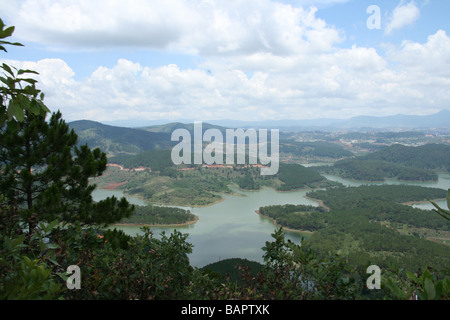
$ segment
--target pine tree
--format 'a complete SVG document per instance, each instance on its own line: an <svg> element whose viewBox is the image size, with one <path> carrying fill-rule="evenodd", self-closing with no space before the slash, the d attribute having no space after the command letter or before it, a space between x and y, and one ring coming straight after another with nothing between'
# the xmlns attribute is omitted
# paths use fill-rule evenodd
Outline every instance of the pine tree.
<svg viewBox="0 0 450 320"><path fill-rule="evenodd" d="M89 183L89 179L101 175L106 168L107 160L106 155L98 149L91 150L87 145L77 146L77 134L63 121L60 111L52 114L48 122L43 115L37 115L26 112L22 122L8 121L0 131L0 192L10 199L15 199L26 214L31 229L39 220L52 221L56 219L66 222L79 222L83 224L108 224L116 222L125 217L129 217L134 209L124 197L120 200L114 197L95 203L91 195L96 186Z"/></svg>

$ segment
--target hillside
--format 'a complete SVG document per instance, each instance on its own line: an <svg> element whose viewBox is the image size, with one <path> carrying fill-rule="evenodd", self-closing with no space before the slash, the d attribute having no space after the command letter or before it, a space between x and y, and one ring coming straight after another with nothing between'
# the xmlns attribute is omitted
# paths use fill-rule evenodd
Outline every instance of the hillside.
<svg viewBox="0 0 450 320"><path fill-rule="evenodd" d="M105 125L97 122L85 120L82 120L69 123L69 126L75 130L79 138L79 144L87 144L91 148L99 147L102 151L106 153L108 157L120 155L129 155L138 154L147 150L160 149L169 149L174 145L171 139L170 134L158 132L149 132L143 130Z"/></svg>
<svg viewBox="0 0 450 320"><path fill-rule="evenodd" d="M438 175L432 171L424 169L405 166L403 165L391 162L380 160L361 159L357 158L358 159L346 159L336 162L333 167L328 169L330 173L336 174L344 178L366 181L383 181L386 179L397 179L403 181L438 181Z"/></svg>
<svg viewBox="0 0 450 320"><path fill-rule="evenodd" d="M311 158L315 157L336 159L354 156L350 151L346 150L341 146L331 143L323 141L309 142L299 142L292 139L285 139L280 142L280 151L286 154L300 157Z"/></svg>
<svg viewBox="0 0 450 320"><path fill-rule="evenodd" d="M324 254L330 251L338 251L348 256L351 263L363 264L369 261L380 266L388 266L395 262L399 266L412 270L416 270L424 265L432 265L438 269L448 267L449 259L449 247L442 244L442 239L448 239L450 227L450 222L431 212L411 207L402 203L429 199L444 198L447 192L440 189L415 186L399 185L384 185L378 186L343 187L324 190L317 190L307 193L309 197L320 200L331 210L327 215L313 212L309 215L299 215L289 218L294 219L299 229L308 229L315 232L304 245ZM278 208L278 214L283 213Z"/></svg>
<svg viewBox="0 0 450 320"><path fill-rule="evenodd" d="M336 162L331 166L316 167L315 169L322 173L334 174L344 178L367 181L383 181L387 178L396 179L404 181L438 181L437 171L450 172L450 145L428 144L417 147L412 147L399 144L395 144L363 156L345 159Z"/></svg>
<svg viewBox="0 0 450 320"><path fill-rule="evenodd" d="M319 187L321 183L326 184L326 179L318 173L311 168L307 168L301 165L297 164L281 164L278 172L277 177L283 184L276 189L282 191L286 191L304 188L310 188Z"/></svg>
<svg viewBox="0 0 450 320"><path fill-rule="evenodd" d="M432 144L428 144L417 147L410 147L399 144L396 144L365 156L361 159L376 160L380 160L400 164L405 166L423 169L441 170L450 171L450 145Z"/></svg>

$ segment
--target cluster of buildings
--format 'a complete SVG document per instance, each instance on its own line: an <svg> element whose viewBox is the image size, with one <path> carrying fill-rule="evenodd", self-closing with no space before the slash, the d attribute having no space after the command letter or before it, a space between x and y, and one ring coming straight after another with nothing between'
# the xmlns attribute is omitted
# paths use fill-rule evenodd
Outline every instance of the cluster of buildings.
<svg viewBox="0 0 450 320"><path fill-rule="evenodd" d="M107 166L114 167L116 167L123 171L132 171L136 172L141 171L147 171L151 172L152 171L151 168L141 167L134 168L130 169L125 168L121 165L112 163L108 163Z"/></svg>

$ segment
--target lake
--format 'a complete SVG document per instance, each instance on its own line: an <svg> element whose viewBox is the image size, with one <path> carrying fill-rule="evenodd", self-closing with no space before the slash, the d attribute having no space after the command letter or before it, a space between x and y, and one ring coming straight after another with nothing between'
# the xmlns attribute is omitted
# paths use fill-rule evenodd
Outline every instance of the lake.
<svg viewBox="0 0 450 320"><path fill-rule="evenodd" d="M275 226L271 220L259 216L255 211L262 206L280 204L302 204L318 206L317 202L309 200L304 197L308 191L278 192L270 188L265 188L259 191L245 191L234 189L239 195L224 195L224 201L209 207L193 208L186 208L199 217L197 223L188 226L178 227L151 228L154 234L158 235L164 230L168 235L175 229L183 233L189 233L187 241L193 245L193 252L190 256L191 265L201 267L210 263L229 258L245 258L250 260L262 262L263 251L261 249L267 241L273 241L271 235L275 230ZM120 198L124 194L117 190L113 191L100 189L94 191L93 196L96 201L112 195ZM286 231L286 238L299 244L303 235L306 239L308 234ZM130 226L118 226L118 228L131 235L141 233L140 227ZM129 201L135 204L144 205L142 200L126 196Z"/></svg>
<svg viewBox="0 0 450 320"><path fill-rule="evenodd" d="M193 251L189 257L192 266L202 267L210 263L229 258L244 258L255 261L262 262L263 251L266 241L273 241L271 235L275 230L275 226L271 220L259 216L254 212L262 206L290 204L300 204L318 206L317 202L304 198L308 190L302 190L290 192L278 192L270 188L265 188L258 191L246 191L233 189L238 195L224 195L224 201L209 207L195 208L187 208L200 219L195 224L183 227L150 228L157 237L163 230L169 235L175 229L183 233L189 234L187 241L193 245ZM413 182L407 184L441 188L446 190L450 188L450 174L440 174L438 182ZM96 201L114 195L120 198L124 194L118 190L107 190L99 189L94 191L93 196ZM323 175L329 179L340 182L348 186L357 186L365 184L383 184L353 181L330 175ZM308 234L286 231L286 238L300 244L302 237L308 238ZM128 226L121 226L117 228L131 235L141 233L140 227ZM146 205L141 199L126 196L130 203L141 205ZM425 209L431 209L431 203L413 205ZM389 180L384 183L395 184L405 184L407 183ZM438 203L446 208L446 201L441 201Z"/></svg>

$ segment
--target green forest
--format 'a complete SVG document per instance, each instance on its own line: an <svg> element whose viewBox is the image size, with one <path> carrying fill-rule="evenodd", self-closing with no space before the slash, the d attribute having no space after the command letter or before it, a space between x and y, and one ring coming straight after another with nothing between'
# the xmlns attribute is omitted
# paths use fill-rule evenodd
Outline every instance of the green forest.
<svg viewBox="0 0 450 320"><path fill-rule="evenodd" d="M298 164L281 164L279 170L277 174L278 179L282 181L283 184L277 188L277 190L284 191L292 190L310 187L314 187L323 186L326 181L326 179L314 170L310 169Z"/></svg>
<svg viewBox="0 0 450 320"><path fill-rule="evenodd" d="M154 226L163 225L171 225L191 223L196 221L196 216L192 214L189 210L185 210L180 208L172 207L156 206L149 205L145 206L135 206L135 209L133 213L129 218L125 218L120 221L121 224L127 224L150 225Z"/></svg>
<svg viewBox="0 0 450 320"><path fill-rule="evenodd" d="M151 150L140 153L136 155L128 155L112 157L109 158L109 162L122 165L126 168L130 168L129 169L141 167L151 168L152 171L162 171L171 167L173 167L173 163L171 160L171 150L159 150Z"/></svg>
<svg viewBox="0 0 450 320"><path fill-rule="evenodd" d="M355 159L344 159L333 164L333 166L324 166L316 169L321 172L340 176L344 178L366 181L383 181L387 178L392 179L396 179L406 181L438 181L438 175L432 171L424 169L410 167L381 160Z"/></svg>
<svg viewBox="0 0 450 320"><path fill-rule="evenodd" d="M286 228L294 229L298 230L315 231L325 227L325 224L322 213L328 212L325 208L321 207L308 206L304 205L291 205L288 204L284 205L276 205L261 207L258 210L261 215L275 220L276 223Z"/></svg>
<svg viewBox="0 0 450 320"><path fill-rule="evenodd" d="M409 147L399 144L395 144L389 147L386 147L372 153L362 156L349 158L337 161L332 166L322 166L314 168L319 172L337 175L346 178L365 181L384 181L386 178L407 181L437 181L438 177L437 172L448 172L450 168L450 146L446 145L428 144L417 147Z"/></svg>
<svg viewBox="0 0 450 320"><path fill-rule="evenodd" d="M363 157L363 159L376 160L380 160L415 168L433 170L437 170L446 172L450 171L450 146L441 144L428 144L416 147L410 147L399 144L395 144L391 146L370 154Z"/></svg>
<svg viewBox="0 0 450 320"><path fill-rule="evenodd" d="M384 185L382 186L338 187L333 189L312 191L308 193L308 197L321 200L329 210L320 207L300 206L289 205L261 207L259 210L260 214L276 219L277 223L284 227L307 231L314 231L313 235L305 241L304 245L324 255L330 252L340 252L348 256L350 262L356 265L362 265L371 261L384 266L395 264L409 270L414 270L421 267L424 263L446 273L450 260L450 247L427 240L427 236L419 234L418 230L429 230L430 234L444 233L450 231L450 222L430 211L413 208L402 203L414 200L444 198L447 194L445 190L411 186Z"/></svg>

